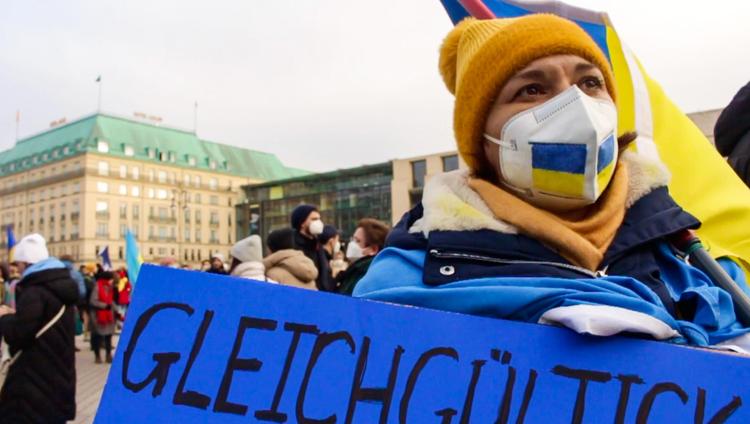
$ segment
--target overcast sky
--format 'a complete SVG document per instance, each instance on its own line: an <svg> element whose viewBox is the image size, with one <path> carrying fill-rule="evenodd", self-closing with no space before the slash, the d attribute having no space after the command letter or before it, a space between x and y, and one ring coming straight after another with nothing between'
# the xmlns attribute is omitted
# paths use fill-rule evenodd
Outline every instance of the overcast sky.
<svg viewBox="0 0 750 424"><path fill-rule="evenodd" d="M286 165L322 171L454 149L451 125L452 101L437 72L438 46L452 25L438 0L309 0L239 1L135 0L121 1L77 0L55 1L3 0L0 13L0 151L14 144L16 109L21 111L20 137L43 131L55 119L66 117L69 121L97 110L97 75L102 75L102 110L126 117L138 111L163 117L165 125L193 129L193 102L198 101L197 133L201 138L275 153ZM576 0L569 3L608 12L623 40L632 48L652 77L661 83L668 94L686 112L723 107L750 78L750 1Z"/></svg>

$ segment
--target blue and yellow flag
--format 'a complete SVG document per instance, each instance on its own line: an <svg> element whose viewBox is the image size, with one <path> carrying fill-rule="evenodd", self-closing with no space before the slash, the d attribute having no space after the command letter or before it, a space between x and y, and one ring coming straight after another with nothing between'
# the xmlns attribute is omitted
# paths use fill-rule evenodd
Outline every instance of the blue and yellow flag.
<svg viewBox="0 0 750 424"><path fill-rule="evenodd" d="M746 274L750 276L750 191L696 126L665 94L659 85L649 77L635 56L620 39L607 14L568 5L558 1L508 0L441 0L452 21L456 23L469 16L481 19L516 17L534 13L551 13L574 21L582 27L602 49L612 65L616 83L618 115L618 128L621 133L636 131L638 139L630 145L640 153L661 160L670 170L672 177L669 187L670 193L679 204L702 222L699 235L714 257L730 256L745 269Z"/></svg>
<svg viewBox="0 0 750 424"><path fill-rule="evenodd" d="M8 254L8 262L12 262L13 260L13 249L16 243L16 242L13 230L11 225L7 225L9 226L6 226L6 235Z"/></svg>
<svg viewBox="0 0 750 424"><path fill-rule="evenodd" d="M126 232L126 250L125 252L128 275L130 279L131 285L135 286L140 268L143 262L142 256L140 255L137 243L132 232L128 229Z"/></svg>

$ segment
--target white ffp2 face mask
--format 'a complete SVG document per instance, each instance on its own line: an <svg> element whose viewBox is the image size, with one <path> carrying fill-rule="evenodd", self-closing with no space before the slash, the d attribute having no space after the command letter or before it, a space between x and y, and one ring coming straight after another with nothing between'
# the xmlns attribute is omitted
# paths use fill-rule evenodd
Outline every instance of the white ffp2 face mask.
<svg viewBox="0 0 750 424"><path fill-rule="evenodd" d="M312 221L309 225L309 233L315 236L322 234L324 228L324 224L321 219L317 219Z"/></svg>
<svg viewBox="0 0 750 424"><path fill-rule="evenodd" d="M487 139L499 145L499 160L502 183L528 202L544 209L570 210L595 203L611 180L617 160L618 150L616 136L617 112L613 103L588 96L575 85L540 105L515 115L502 127L500 140L485 134Z"/></svg>
<svg viewBox="0 0 750 424"><path fill-rule="evenodd" d="M352 262L364 256L363 250L358 243L352 240L348 243L346 252L346 256L349 261Z"/></svg>

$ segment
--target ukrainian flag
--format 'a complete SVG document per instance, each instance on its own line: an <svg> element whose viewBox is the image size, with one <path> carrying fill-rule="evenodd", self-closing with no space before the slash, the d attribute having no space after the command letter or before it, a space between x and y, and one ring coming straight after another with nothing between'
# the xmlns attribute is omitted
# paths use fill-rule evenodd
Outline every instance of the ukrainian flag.
<svg viewBox="0 0 750 424"><path fill-rule="evenodd" d="M532 164L532 176L534 187L545 194L559 195L572 198L583 198L585 191L585 178L587 146L583 144L545 143L537 143L531 142Z"/></svg>
<svg viewBox="0 0 750 424"><path fill-rule="evenodd" d="M11 225L7 225L9 226L6 226L6 235L8 254L8 263L13 262L13 249L16 243L16 242L13 230Z"/></svg>
<svg viewBox="0 0 750 424"><path fill-rule="evenodd" d="M597 149L597 187L587 187L585 176L588 151L586 144L531 142L532 166L532 177L535 188L546 194L579 199L584 197L587 191L596 191L597 195L601 194L613 173L614 167L615 144L614 135L610 135Z"/></svg>
<svg viewBox="0 0 750 424"><path fill-rule="evenodd" d="M139 252L138 246L135 238L132 232L128 228L125 235L126 241L126 246L125 253L128 275L132 286L135 287L140 268L143 262L143 259Z"/></svg>
<svg viewBox="0 0 750 424"><path fill-rule="evenodd" d="M750 192L702 133L671 101L656 82L649 77L635 56L620 39L607 14L568 5L558 1L542 2L527 0L441 0L452 21L456 23L469 15L479 19L521 16L532 13L551 13L574 21L582 27L602 49L612 65L617 92L618 126L620 133L635 131L640 136L629 146L640 153L661 160L670 170L672 177L669 187L670 193L683 208L702 221L698 234L714 257L729 256L744 267L747 276L750 269ZM603 172L613 172L604 168Z"/></svg>

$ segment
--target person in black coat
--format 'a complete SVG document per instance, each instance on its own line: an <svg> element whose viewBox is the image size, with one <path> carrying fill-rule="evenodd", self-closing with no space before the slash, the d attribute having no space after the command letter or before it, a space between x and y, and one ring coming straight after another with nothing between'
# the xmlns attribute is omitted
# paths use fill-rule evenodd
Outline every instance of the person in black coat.
<svg viewBox="0 0 750 424"><path fill-rule="evenodd" d="M723 156L728 157L729 164L745 183L750 187L750 82L738 91L730 103L721 113L715 125L714 131L715 143L717 149Z"/></svg>
<svg viewBox="0 0 750 424"><path fill-rule="evenodd" d="M23 238L15 247L14 259L23 275L16 288L16 310L6 307L0 308L0 335L8 343L11 355L22 352L10 368L0 394L0 423L63 423L74 418L76 410L75 395L76 382L74 341L75 329L75 305L79 297L77 286L64 264L56 258L49 257L44 239L39 234L32 234ZM36 334L56 317L62 309L63 313L44 334L37 338Z"/></svg>
<svg viewBox="0 0 750 424"><path fill-rule="evenodd" d="M316 279L316 285L319 291L335 291L335 286L330 269L329 260L325 251L319 242L318 237L323 231L325 226L321 219L320 213L316 207L312 205L301 204L294 209L290 217L290 221L291 225L294 230L294 249L301 251L314 262L318 271L318 276Z"/></svg>

